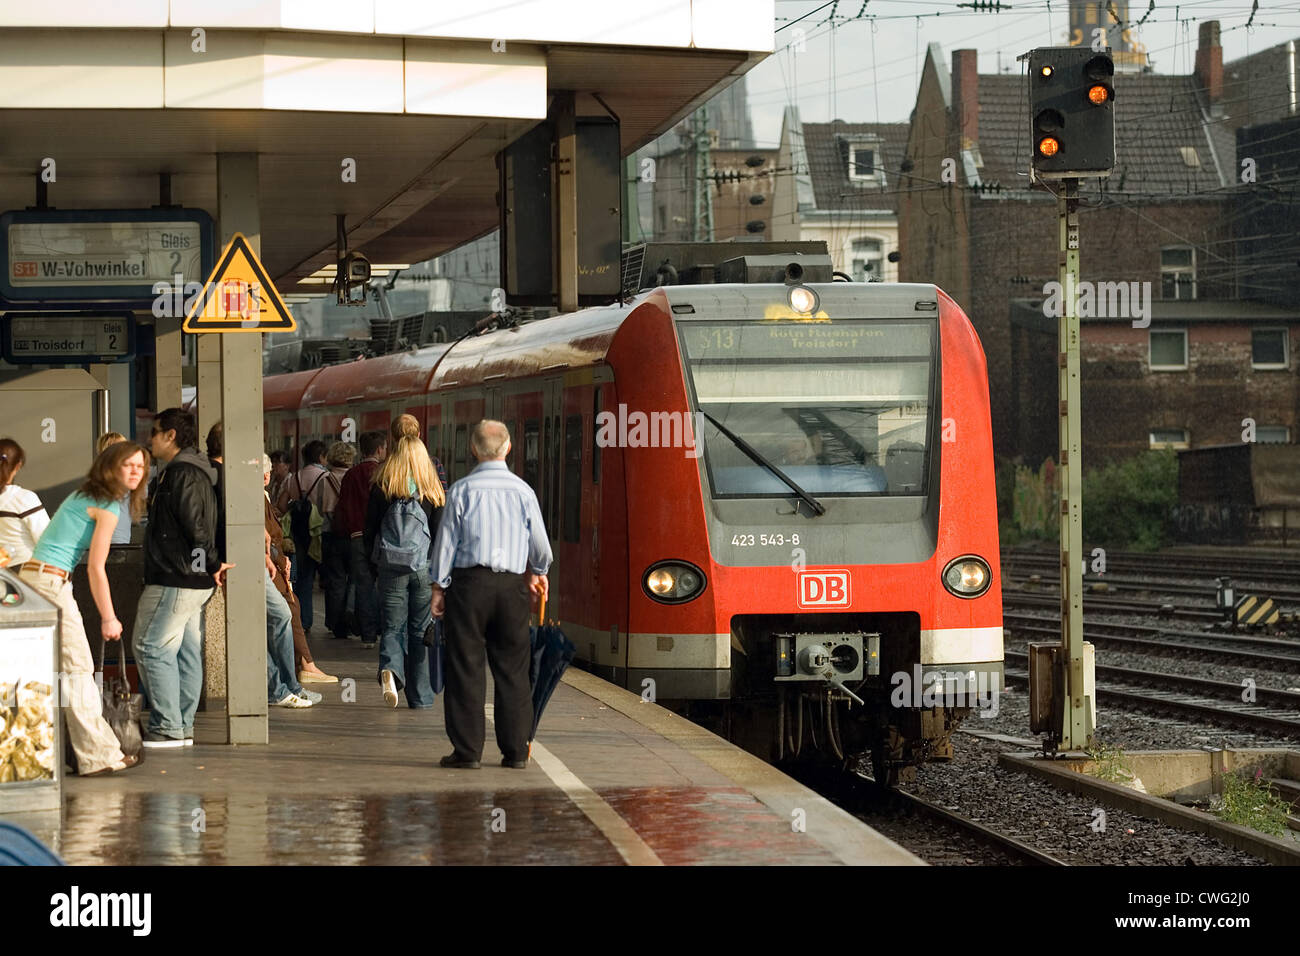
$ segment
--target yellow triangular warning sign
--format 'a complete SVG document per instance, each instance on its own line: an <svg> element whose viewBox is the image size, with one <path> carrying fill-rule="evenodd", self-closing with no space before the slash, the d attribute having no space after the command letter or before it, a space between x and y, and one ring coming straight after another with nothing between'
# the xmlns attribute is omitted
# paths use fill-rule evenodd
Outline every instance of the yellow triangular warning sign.
<svg viewBox="0 0 1300 956"><path fill-rule="evenodd" d="M184 332L283 332L296 330L296 323L244 235L236 233L224 250L195 304L189 312L183 325Z"/></svg>

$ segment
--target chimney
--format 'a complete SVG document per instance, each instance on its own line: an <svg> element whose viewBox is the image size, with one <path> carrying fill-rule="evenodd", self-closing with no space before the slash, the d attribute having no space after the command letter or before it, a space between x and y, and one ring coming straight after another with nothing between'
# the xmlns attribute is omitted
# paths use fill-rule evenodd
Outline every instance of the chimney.
<svg viewBox="0 0 1300 956"><path fill-rule="evenodd" d="M1223 93L1223 52L1220 42L1220 25L1218 21L1212 20L1200 24L1198 34L1198 45L1195 61L1195 76L1199 84L1206 92L1207 99L1211 105L1219 104Z"/></svg>
<svg viewBox="0 0 1300 956"><path fill-rule="evenodd" d="M952 57L952 82L953 114L959 139L959 148L966 149L976 146L978 141L978 92L977 49L953 50Z"/></svg>

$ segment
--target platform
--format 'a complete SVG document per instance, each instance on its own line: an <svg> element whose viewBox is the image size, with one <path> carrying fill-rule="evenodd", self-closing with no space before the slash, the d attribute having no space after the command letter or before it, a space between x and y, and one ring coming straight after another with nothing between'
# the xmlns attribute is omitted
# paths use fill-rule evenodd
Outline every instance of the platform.
<svg viewBox="0 0 1300 956"><path fill-rule="evenodd" d="M342 703L340 685L312 685L325 699L309 711L272 709L269 747L222 745L223 714L200 713L193 748L149 752L141 768L102 778L66 777L61 827L50 818L22 820L73 865L272 864L523 864L668 865L691 864L919 864L916 858L778 770L681 717L584 672L571 668L546 711L530 767L523 771L501 768L490 726L481 770L443 770L437 760L451 749L444 732L441 700L430 710L385 707L374 673L374 653L356 643L314 638L318 663L326 672L356 679L356 703ZM803 810L805 832L792 828L796 810Z"/></svg>

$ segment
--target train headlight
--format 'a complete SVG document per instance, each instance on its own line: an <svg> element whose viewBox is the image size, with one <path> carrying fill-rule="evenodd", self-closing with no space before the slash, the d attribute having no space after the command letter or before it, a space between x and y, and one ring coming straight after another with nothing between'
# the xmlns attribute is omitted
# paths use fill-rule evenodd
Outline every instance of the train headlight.
<svg viewBox="0 0 1300 956"><path fill-rule="evenodd" d="M818 296L813 290L803 286L796 285L790 288L788 295L789 305L794 312L805 315L812 315L818 310Z"/></svg>
<svg viewBox="0 0 1300 956"><path fill-rule="evenodd" d="M705 579L703 573L695 566L682 561L661 561L651 566L646 572L643 578L643 587L648 596L661 603L673 604L686 602L696 597L705 589Z"/></svg>
<svg viewBox="0 0 1300 956"><path fill-rule="evenodd" d="M942 580L945 588L955 595L964 598L973 598L982 595L990 586L992 577L990 567L984 559L974 555L965 555L948 563L942 574Z"/></svg>

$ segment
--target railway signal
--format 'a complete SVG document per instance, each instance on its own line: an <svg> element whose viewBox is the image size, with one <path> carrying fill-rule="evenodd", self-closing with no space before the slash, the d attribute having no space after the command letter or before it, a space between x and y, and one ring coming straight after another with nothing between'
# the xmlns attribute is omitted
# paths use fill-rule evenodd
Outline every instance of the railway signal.
<svg viewBox="0 0 1300 956"><path fill-rule="evenodd" d="M1045 749L1079 750L1090 745L1095 727L1095 665L1091 646L1083 640L1082 507L1081 454L1080 327L1075 291L1078 287L1080 243L1078 212L1080 178L1109 177L1115 165L1113 59L1110 52L1081 47L1053 47L1033 49L1021 59L1027 59L1031 131L1031 181L1055 183L1058 223L1059 281L1066 294L1058 326L1059 469L1060 492L1061 642L1041 646L1043 666L1031 669L1031 698L1042 704L1031 712L1031 732L1043 733Z"/></svg>
<svg viewBox="0 0 1300 956"><path fill-rule="evenodd" d="M1035 180L1062 179L1109 176L1115 164L1114 105L1114 63L1110 51L1096 52L1086 47L1037 48L1029 54L1029 95L1032 130L1032 169Z"/></svg>

